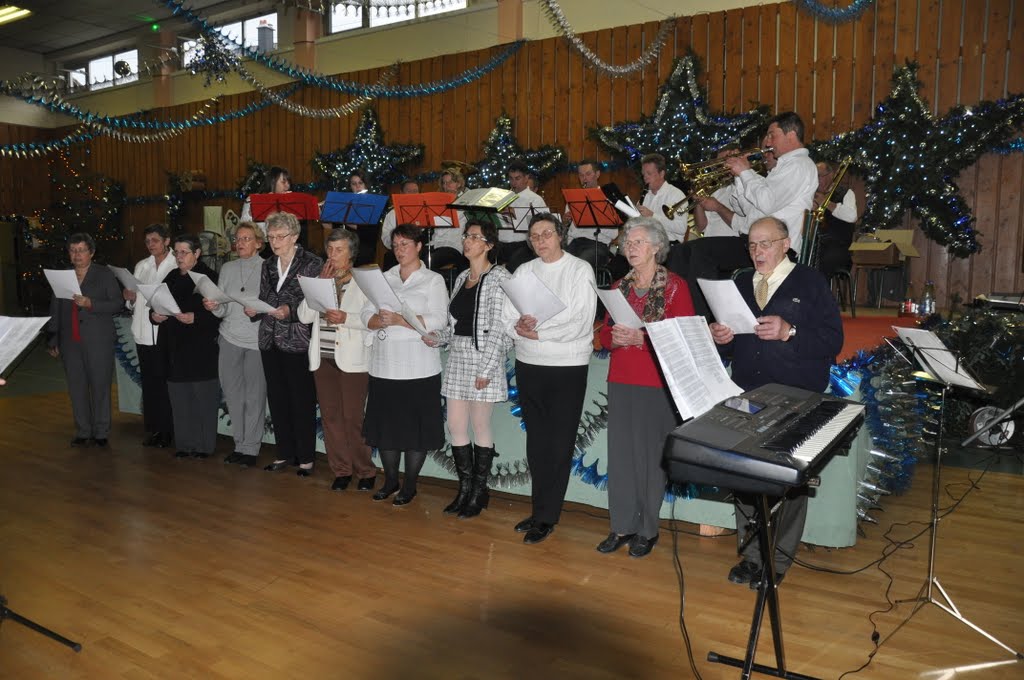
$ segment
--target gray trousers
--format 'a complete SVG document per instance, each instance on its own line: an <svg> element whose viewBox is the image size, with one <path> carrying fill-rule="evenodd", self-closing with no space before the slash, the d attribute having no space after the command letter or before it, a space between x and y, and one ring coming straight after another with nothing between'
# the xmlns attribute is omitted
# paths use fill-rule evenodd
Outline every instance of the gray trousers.
<svg viewBox="0 0 1024 680"><path fill-rule="evenodd" d="M611 530L620 535L639 534L646 538L655 538L659 532L659 515L666 488L666 474L662 462L665 437L678 424L667 389L622 384L609 382L608 387L608 420L607 437L608 459L608 493Z"/></svg>
<svg viewBox="0 0 1024 680"><path fill-rule="evenodd" d="M111 425L111 387L114 365L113 339L109 342L67 342L60 345L60 354L64 366L75 426L75 438L108 438Z"/></svg>
<svg viewBox="0 0 1024 680"><path fill-rule="evenodd" d="M260 351L256 349L246 349L233 344L222 337L219 340L219 378L231 423L235 451L250 456L259 456L265 426L267 393Z"/></svg>
<svg viewBox="0 0 1024 680"><path fill-rule="evenodd" d="M168 382L168 391L172 407L176 447L179 451L205 453L209 454L214 451L216 444L218 412L220 399L220 387L216 378L211 380L188 382Z"/></svg>
<svg viewBox="0 0 1024 680"><path fill-rule="evenodd" d="M786 498L782 507L774 513L773 519L776 529L776 546L774 567L777 574L784 574L792 564L792 557L795 556L803 533L807 512L808 497L805 489L799 489ZM753 518L754 505L745 502L751 499L738 496L735 502L738 546L741 550L742 558L758 565L762 564L759 548L759 541L756 534L744 549L742 546L748 532L748 517ZM774 499L768 499L771 507Z"/></svg>

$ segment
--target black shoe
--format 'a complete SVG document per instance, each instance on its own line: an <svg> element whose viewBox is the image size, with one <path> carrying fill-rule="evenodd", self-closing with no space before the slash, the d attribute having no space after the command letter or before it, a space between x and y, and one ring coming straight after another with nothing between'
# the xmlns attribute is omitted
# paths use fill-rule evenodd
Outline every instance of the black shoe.
<svg viewBox="0 0 1024 680"><path fill-rule="evenodd" d="M237 464L241 462L242 454L236 451L235 451L224 458L224 463L229 464Z"/></svg>
<svg viewBox="0 0 1024 680"><path fill-rule="evenodd" d="M407 495L404 491L398 493L395 497L392 503L395 506L402 506L408 504L415 498L416 494L415 492Z"/></svg>
<svg viewBox="0 0 1024 680"><path fill-rule="evenodd" d="M85 448L91 446L91 441L89 438L81 437L74 437L70 442L71 447L81 448Z"/></svg>
<svg viewBox="0 0 1024 680"><path fill-rule="evenodd" d="M628 543L634 538L635 534L621 535L611 532L606 539L597 545L596 550L601 553L605 554L609 554L616 551L624 545Z"/></svg>
<svg viewBox="0 0 1024 680"><path fill-rule="evenodd" d="M170 446L173 441L173 437L171 433L156 433L154 436L154 441L153 446L160 448L166 448Z"/></svg>
<svg viewBox="0 0 1024 680"><path fill-rule="evenodd" d="M526 533L523 540L524 544L531 545L539 543L545 540L554 530L554 525L540 522L535 522L532 527Z"/></svg>
<svg viewBox="0 0 1024 680"><path fill-rule="evenodd" d="M383 501L399 490L400 486L396 483L392 486L388 486L386 485L372 495L372 501Z"/></svg>
<svg viewBox="0 0 1024 680"><path fill-rule="evenodd" d="M760 571L756 577L751 579L749 583L750 590L758 590L760 586L763 575L763 571ZM785 572L779 573L777 572L775 576L775 584L777 588L783 581L785 577Z"/></svg>
<svg viewBox="0 0 1024 680"><path fill-rule="evenodd" d="M334 491L343 491L347 489L352 479L351 475L346 476L339 476L335 478L330 490Z"/></svg>
<svg viewBox="0 0 1024 680"><path fill-rule="evenodd" d="M630 542L629 556L635 558L641 558L647 556L652 550L657 543L658 539L657 535L652 538L647 538L636 534Z"/></svg>
<svg viewBox="0 0 1024 680"><path fill-rule="evenodd" d="M535 519L531 516L515 524L514 530L519 533L523 533L531 531L537 523Z"/></svg>
<svg viewBox="0 0 1024 680"><path fill-rule="evenodd" d="M147 447L154 447L159 445L158 443L160 440L160 433L148 433L142 442L142 446Z"/></svg>
<svg viewBox="0 0 1024 680"><path fill-rule="evenodd" d="M364 478L359 480L357 486L357 491L368 491L374 489L376 477L370 477L368 478Z"/></svg>
<svg viewBox="0 0 1024 680"><path fill-rule="evenodd" d="M285 460L277 460L265 466L263 470L273 472L279 471L286 468L290 465L289 461Z"/></svg>
<svg viewBox="0 0 1024 680"><path fill-rule="evenodd" d="M760 581L761 567L752 561L747 560L743 560L732 568L728 575L728 581L738 584L749 583L753 580Z"/></svg>
<svg viewBox="0 0 1024 680"><path fill-rule="evenodd" d="M94 438L92 441L93 445L100 447L108 447L108 438Z"/></svg>
<svg viewBox="0 0 1024 680"><path fill-rule="evenodd" d="M248 468L256 465L258 461L258 455L251 455L239 454L239 459L236 461L240 466Z"/></svg>
<svg viewBox="0 0 1024 680"><path fill-rule="evenodd" d="M202 460L207 458L211 455L209 453L201 452L193 452L192 455L194 458Z"/></svg>
<svg viewBox="0 0 1024 680"><path fill-rule="evenodd" d="M175 458L187 458L191 456L191 453L186 451L182 451L178 450L174 455Z"/></svg>
<svg viewBox="0 0 1024 680"><path fill-rule="evenodd" d="M313 475L314 471L314 466L310 465L309 467L305 467L299 466L296 473L300 477L309 477Z"/></svg>

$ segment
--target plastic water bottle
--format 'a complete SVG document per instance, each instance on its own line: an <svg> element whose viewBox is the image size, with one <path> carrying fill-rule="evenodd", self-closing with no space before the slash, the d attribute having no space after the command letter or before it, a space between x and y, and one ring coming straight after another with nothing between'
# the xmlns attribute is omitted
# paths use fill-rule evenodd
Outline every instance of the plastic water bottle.
<svg viewBox="0 0 1024 680"><path fill-rule="evenodd" d="M935 312L935 291L933 281L927 281L922 294L918 307L918 314L925 317L932 316Z"/></svg>

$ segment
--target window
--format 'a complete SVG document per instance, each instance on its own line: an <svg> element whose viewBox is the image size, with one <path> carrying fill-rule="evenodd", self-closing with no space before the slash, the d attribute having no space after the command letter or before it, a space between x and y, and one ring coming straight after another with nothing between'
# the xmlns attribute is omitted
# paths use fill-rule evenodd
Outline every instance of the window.
<svg viewBox="0 0 1024 680"><path fill-rule="evenodd" d="M105 88L138 80L138 51L133 49L91 59L86 65L68 70L68 83L71 90L84 87L92 90Z"/></svg>
<svg viewBox="0 0 1024 680"><path fill-rule="evenodd" d="M366 7L342 3L335 6L331 14L330 33L337 33L367 26L374 27L407 21L420 17L425 17L443 13L465 9L467 5L467 0L413 0L409 2ZM364 11L368 20L364 24Z"/></svg>

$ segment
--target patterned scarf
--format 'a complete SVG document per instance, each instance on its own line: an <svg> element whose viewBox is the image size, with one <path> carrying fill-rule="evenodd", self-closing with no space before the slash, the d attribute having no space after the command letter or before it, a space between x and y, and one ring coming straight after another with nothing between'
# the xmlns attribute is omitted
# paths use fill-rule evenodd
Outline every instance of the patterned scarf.
<svg viewBox="0 0 1024 680"><path fill-rule="evenodd" d="M646 297L644 309L641 317L644 322L654 322L663 320L665 312L665 291L667 280L667 270L663 265L658 265ZM627 297L636 277L636 270L631 270L620 282L619 289L623 296Z"/></svg>

